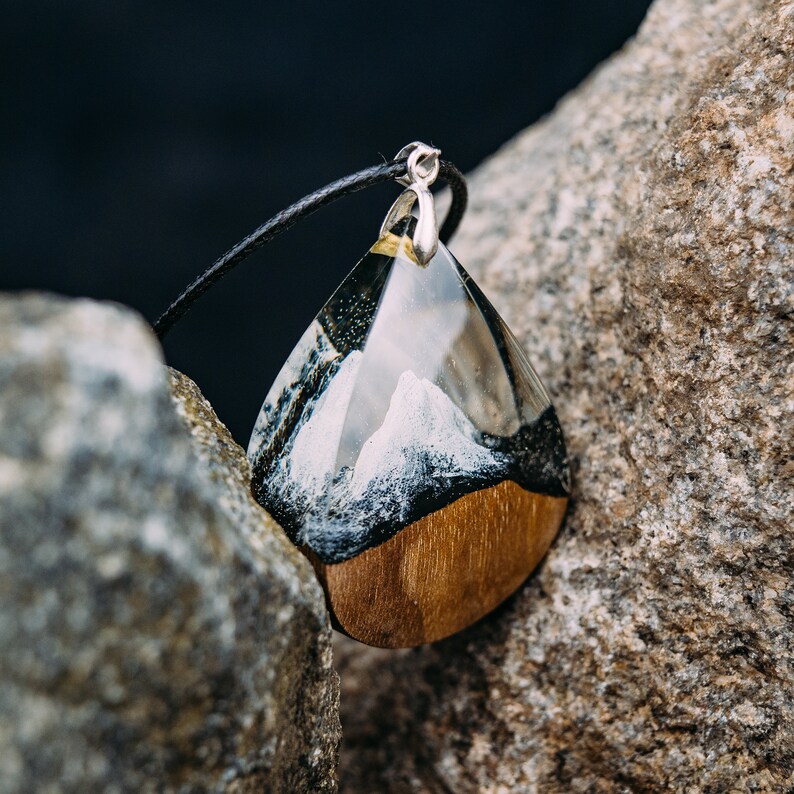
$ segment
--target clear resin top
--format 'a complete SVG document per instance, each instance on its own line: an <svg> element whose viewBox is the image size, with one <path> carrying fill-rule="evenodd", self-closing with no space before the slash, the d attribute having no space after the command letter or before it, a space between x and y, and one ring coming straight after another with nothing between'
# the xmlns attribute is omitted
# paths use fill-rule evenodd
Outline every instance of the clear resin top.
<svg viewBox="0 0 794 794"><path fill-rule="evenodd" d="M302 337L271 388L257 420L249 447L256 495L300 545L307 544L326 562L338 562L386 540L400 529L469 492L510 479L531 491L563 496L567 490L567 470L561 432L548 397L518 343L489 302L443 244L425 268L416 263L410 236L413 220L409 218L383 237L343 282Z"/></svg>

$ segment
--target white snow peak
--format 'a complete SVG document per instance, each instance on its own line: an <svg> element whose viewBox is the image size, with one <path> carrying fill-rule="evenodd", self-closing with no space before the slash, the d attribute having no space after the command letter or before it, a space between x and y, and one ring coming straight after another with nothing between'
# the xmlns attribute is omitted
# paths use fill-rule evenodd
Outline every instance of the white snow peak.
<svg viewBox="0 0 794 794"><path fill-rule="evenodd" d="M410 370L406 370L400 377L382 425L364 444L355 465L349 493L353 499L363 499L377 482L377 491L382 491L388 482L395 491L422 488L422 483L416 480L425 473L428 466L440 477L453 479L458 476L478 474L500 464L493 452L477 443L477 432L474 426L441 389L425 378L420 379Z"/></svg>

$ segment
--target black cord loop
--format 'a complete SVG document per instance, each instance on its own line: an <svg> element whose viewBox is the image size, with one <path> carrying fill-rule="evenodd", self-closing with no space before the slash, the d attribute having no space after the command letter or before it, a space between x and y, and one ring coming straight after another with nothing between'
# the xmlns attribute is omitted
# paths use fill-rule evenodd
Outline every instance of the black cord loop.
<svg viewBox="0 0 794 794"><path fill-rule="evenodd" d="M388 163L364 169L335 181L308 195L276 214L224 254L199 276L178 296L155 322L153 328L159 338L163 339L173 326L205 292L253 252L301 219L338 199L368 187L395 179L406 174L406 157ZM451 204L439 234L439 239L444 243L448 242L458 227L466 208L468 195L465 179L462 174L452 163L441 160L439 176L449 185L451 193Z"/></svg>

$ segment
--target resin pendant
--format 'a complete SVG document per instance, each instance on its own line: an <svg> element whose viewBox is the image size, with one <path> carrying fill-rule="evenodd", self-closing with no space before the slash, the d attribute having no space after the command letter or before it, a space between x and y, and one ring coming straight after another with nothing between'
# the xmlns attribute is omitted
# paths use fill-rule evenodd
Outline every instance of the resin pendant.
<svg viewBox="0 0 794 794"><path fill-rule="evenodd" d="M381 647L406 647L440 639L465 627L495 608L524 581L546 552L561 523L567 505L568 471L562 433L549 398L514 336L466 272L441 243L426 267L419 264L412 245L416 219L407 217L383 235L332 296L294 349L265 400L249 445L255 495L314 564L337 627L358 640Z"/></svg>

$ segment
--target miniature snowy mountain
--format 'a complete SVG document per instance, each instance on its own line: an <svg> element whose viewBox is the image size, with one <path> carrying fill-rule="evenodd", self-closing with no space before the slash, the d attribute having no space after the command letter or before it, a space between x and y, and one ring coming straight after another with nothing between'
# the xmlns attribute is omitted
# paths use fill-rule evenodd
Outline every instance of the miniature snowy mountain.
<svg viewBox="0 0 794 794"><path fill-rule="evenodd" d="M521 349L492 306L443 245L426 268L418 266L403 235L390 234L381 239L341 285L300 340L264 401L249 447L255 495L298 545L309 547L324 563L342 562L390 539L400 530L468 494L510 480L531 493L565 496L568 476L562 434L547 395Z"/></svg>
<svg viewBox="0 0 794 794"><path fill-rule="evenodd" d="M335 461L350 396L362 355L355 350L342 362L306 422L296 433L291 448L285 451L270 476L268 489L301 512L301 529L294 539L329 557L339 548L350 554L371 546L373 532L412 522L419 501L428 502L429 492L444 497L457 485L471 491L472 483L489 481L508 465L504 455L480 445L475 427L438 387L408 370L401 375L382 425L363 445L353 468L336 469Z"/></svg>

